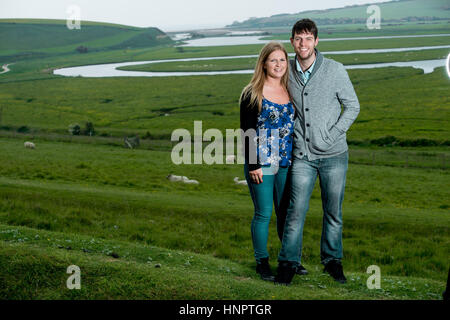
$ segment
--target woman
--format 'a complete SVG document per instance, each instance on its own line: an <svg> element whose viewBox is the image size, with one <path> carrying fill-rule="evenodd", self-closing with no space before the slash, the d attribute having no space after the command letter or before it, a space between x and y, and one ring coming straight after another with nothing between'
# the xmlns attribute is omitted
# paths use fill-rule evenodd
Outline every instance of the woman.
<svg viewBox="0 0 450 320"><path fill-rule="evenodd" d="M272 281L274 280L269 264L269 256L267 248L269 225L274 203L277 216L277 224L278 234L281 241L284 225L285 212L281 205L286 202L282 198L284 191L289 167L291 163L292 143L292 136L294 128L294 107L290 100L287 88L288 78L288 55L285 49L280 43L270 42L262 48L256 65L254 74L249 84L243 89L240 99L240 116L241 128L248 137L243 139L244 144L245 160L244 171L254 205L254 215L251 225L251 231L255 258L257 263L256 270L263 280Z"/></svg>

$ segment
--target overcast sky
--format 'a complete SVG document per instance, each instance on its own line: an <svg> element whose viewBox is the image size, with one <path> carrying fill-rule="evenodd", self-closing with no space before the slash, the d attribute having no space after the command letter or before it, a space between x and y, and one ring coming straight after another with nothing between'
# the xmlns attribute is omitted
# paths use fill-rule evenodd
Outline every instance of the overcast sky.
<svg viewBox="0 0 450 320"><path fill-rule="evenodd" d="M385 2L388 0L313 0L307 1L295 0L166 0L38 0L0 0L0 18L33 18L66 19L70 16L66 11L70 5L77 5L81 11L81 20L109 22L141 27L157 27L165 31L173 31L187 29L222 27L235 21L242 21L250 17L261 17L284 13L295 13L307 10L334 8L349 5Z"/></svg>

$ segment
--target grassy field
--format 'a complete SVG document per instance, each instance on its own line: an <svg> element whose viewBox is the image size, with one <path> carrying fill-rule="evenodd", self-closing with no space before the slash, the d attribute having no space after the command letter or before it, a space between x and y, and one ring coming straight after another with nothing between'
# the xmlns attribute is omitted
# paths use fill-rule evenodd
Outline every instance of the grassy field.
<svg viewBox="0 0 450 320"><path fill-rule="evenodd" d="M153 72L169 72L180 71L187 72L210 71L233 70L239 70L254 69L257 58L239 58L237 59L222 59L206 61L193 61L152 63L134 66L129 66L117 68L121 70L148 71ZM389 53L378 53L343 55L326 54L326 57L340 62L346 65L389 62L406 61L412 61L438 59L445 59L450 51L450 47L445 49L437 49L418 51L395 52Z"/></svg>
<svg viewBox="0 0 450 320"><path fill-rule="evenodd" d="M166 43L174 43L162 31L156 28L140 28L120 25L96 23L80 21L81 29L71 29L67 28L65 20L9 19L0 19L0 53L10 55L27 53L28 55L34 53L43 55L50 54L57 54L74 52L77 47L81 45L88 47L88 50L96 51L103 50L150 47Z"/></svg>
<svg viewBox="0 0 450 320"><path fill-rule="evenodd" d="M450 28L448 22L444 21L435 21L433 22L423 22L419 24L412 22L407 22L391 24L383 24L380 29L368 29L365 24L343 25L322 25L319 27L318 34L319 38L323 39L330 38L365 37L388 36L418 35L447 34L450 32ZM272 35L263 37L263 39L278 40L289 40L291 33L291 26L287 26L283 28L275 28L270 31Z"/></svg>
<svg viewBox="0 0 450 320"><path fill-rule="evenodd" d="M48 54L32 53L25 55L8 55L6 51L0 51L0 64L13 63L10 67L11 71L6 74L0 75L0 83L37 79L50 79L55 77L52 75L53 69L81 65L133 61L138 61L203 57L212 57L246 55L257 55L261 49L263 45L251 45L204 47L171 47L161 44L150 48L132 48L108 50L102 50L80 54L81 53ZM319 42L319 51L331 51L365 49L399 48L406 47L450 45L450 37L442 35L442 37L420 38L382 39ZM284 44L288 52L294 52L289 44Z"/></svg>
<svg viewBox="0 0 450 320"><path fill-rule="evenodd" d="M0 139L0 161L8 165L1 170L0 216L2 245L2 276L8 285L0 293L4 297L35 298L89 298L122 297L137 284L132 298L254 298L281 299L307 297L311 298L354 299L437 299L442 289L447 271L449 222L447 189L449 172L442 170L350 164L344 209L345 215L344 239L345 257L344 263L350 279L348 286L340 287L321 274L318 247L321 229L320 191L315 188L305 229L304 264L313 272L309 278L295 278L294 287L301 290L283 290L258 281L253 269L251 238L248 230L251 220L252 204L246 187L234 185L233 176L243 177L241 165L180 166L172 165L168 151L127 150L117 146L79 144L36 140L37 150L25 150L20 139ZM77 294L68 292L62 280L67 278L62 269L73 263L86 270L85 289ZM383 276L383 291L369 291L365 286L365 269L372 264L380 265ZM196 186L172 183L165 178L169 173L186 175L200 181ZM270 230L269 251L274 260L279 247L273 220ZM143 284L137 285L146 269L151 271L144 278L155 284L142 288ZM169 296L161 294L167 286L176 287ZM127 271L119 282L120 271L131 266L135 272ZM193 272L186 278L186 268L192 268ZM119 255L119 260L110 257L113 251ZM154 265L162 264L161 270L155 270ZM55 273L52 281L45 280Z"/></svg>
<svg viewBox="0 0 450 320"><path fill-rule="evenodd" d="M242 22L236 22L231 25L232 27L247 28L268 28L292 26L297 21L303 18L308 18L319 22L319 26L331 23L346 26L343 28L355 27L355 24L364 23L370 15L367 12L368 4L358 5L334 8L323 10L306 11L290 14L279 14L268 17L255 18L251 18ZM448 12L448 2L445 0L431 0L425 1L419 0L405 1L392 1L384 3L376 3L380 10L380 17L382 20L382 29L385 25L394 24L400 24L409 21L415 21L427 17L421 21L429 21L433 17L448 21L449 17ZM413 17L417 19L410 19Z"/></svg>
<svg viewBox="0 0 450 320"><path fill-rule="evenodd" d="M303 263L311 273L306 277L295 277L291 288L280 287L261 281L255 272L250 230L253 208L247 186L235 185L233 177L243 178L242 165L174 165L171 160L171 132L178 127L193 132L193 121L202 120L203 128L227 129L239 127L237 97L252 75L239 75L145 78L66 78L52 75L52 70L59 67L110 62L257 54L262 45L199 48L191 47L177 48L164 45L104 50L82 54L63 53L63 44L58 43L40 56L36 54L13 61L3 58L16 56L5 48L0 53L2 64L14 62L9 72L0 76L0 299L440 299L444 289L449 265L450 236L449 167L450 162L448 77L442 67L429 74L412 68L391 68L348 71L361 103L361 113L349 132L350 160L344 204L344 268L349 282L342 286L323 273L319 255L322 218L319 186L314 189L304 232ZM322 51L449 44L447 36L430 38L321 42ZM418 52L339 56L332 57L344 63L414 59L430 59L445 55L445 49ZM73 263L81 268L82 290L66 289L67 267ZM366 268L374 264L381 268L381 290L368 290ZM94 136L70 136L68 125L78 123L83 127L86 121L93 122L96 132ZM269 232L269 250L273 268L280 247L273 217ZM172 183L166 179L168 174L184 175L199 181L199 185ZM141 136L141 146L133 150L123 148L123 136ZM252 60L235 60L228 67L243 66ZM34 141L36 150L24 149L23 141ZM216 60L213 67L226 68L225 61ZM109 42L98 39L100 48Z"/></svg>
<svg viewBox="0 0 450 320"><path fill-rule="evenodd" d="M243 87L250 79L251 75L224 75L207 77L127 78L88 79L55 77L52 79L4 83L0 88L0 98L3 104L1 126L6 130L16 130L25 125L30 132L42 132L67 133L69 124L78 123L83 126L86 121L92 122L99 134L117 136L136 134L143 136L148 132L152 137L168 139L175 128L185 128L193 132L193 120L202 120L203 129L216 128L225 132L225 128L239 128L238 97ZM349 75L353 82L362 107L360 115L347 136L350 141L361 142L391 136L406 140L428 139L438 144L448 144L449 128L447 121L450 112L447 92L448 80L443 68L437 68L434 73L424 75L422 71L410 68L392 68L385 69L359 70L349 70ZM415 95L407 94L414 91Z"/></svg>

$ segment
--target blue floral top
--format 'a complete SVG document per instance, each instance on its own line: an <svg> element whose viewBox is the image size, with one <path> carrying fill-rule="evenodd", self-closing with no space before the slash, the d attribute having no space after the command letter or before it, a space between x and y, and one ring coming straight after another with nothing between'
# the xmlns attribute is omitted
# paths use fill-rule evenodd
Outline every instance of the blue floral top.
<svg viewBox="0 0 450 320"><path fill-rule="evenodd" d="M290 102L286 104L278 104L263 98L261 111L257 119L257 126L256 130L257 134L256 140L258 146L257 151L258 158L261 165L278 165L285 168L291 164L292 144L293 140L292 136L294 129L294 105ZM279 152L275 152L278 148Z"/></svg>

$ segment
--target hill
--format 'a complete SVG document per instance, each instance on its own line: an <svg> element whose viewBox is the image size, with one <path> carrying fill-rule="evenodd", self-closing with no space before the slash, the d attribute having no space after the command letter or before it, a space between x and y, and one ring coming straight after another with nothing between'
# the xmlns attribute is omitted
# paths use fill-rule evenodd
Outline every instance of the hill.
<svg viewBox="0 0 450 320"><path fill-rule="evenodd" d="M319 25L364 24L369 16L366 11L369 4L356 5L324 10L305 11L293 14L279 14L268 17L255 18L251 18L242 22L236 22L226 27L251 28L268 28L292 26L298 20L304 18L309 18L314 20ZM416 0L401 0L382 3L375 3L380 7L381 13L381 23L388 23L432 21L444 21L450 19L450 6L447 0L432 0L428 1Z"/></svg>
<svg viewBox="0 0 450 320"><path fill-rule="evenodd" d="M0 19L0 60L12 60L11 58L19 59L56 54L74 53L80 47L89 52L96 51L107 51L113 49L124 49L153 47L173 42L163 31L153 27L146 28L142 28L104 23L100 23L85 21L81 21L81 29L72 29L67 28L65 20L18 19L17 19Z"/></svg>

